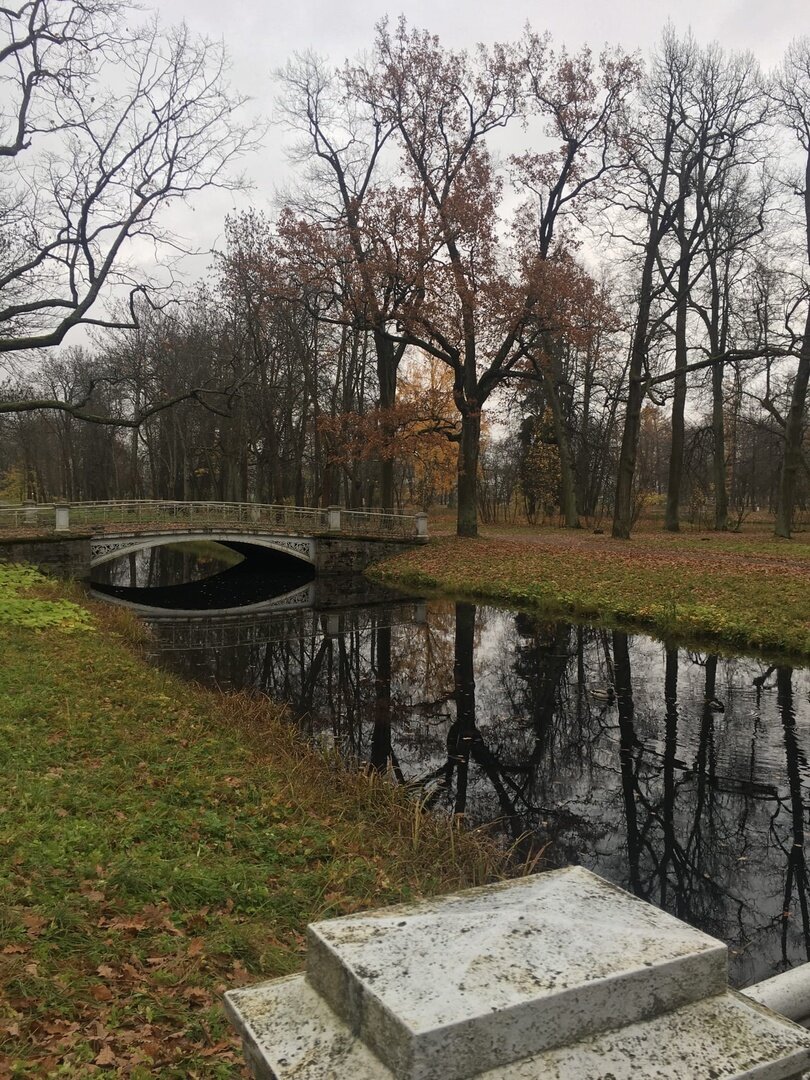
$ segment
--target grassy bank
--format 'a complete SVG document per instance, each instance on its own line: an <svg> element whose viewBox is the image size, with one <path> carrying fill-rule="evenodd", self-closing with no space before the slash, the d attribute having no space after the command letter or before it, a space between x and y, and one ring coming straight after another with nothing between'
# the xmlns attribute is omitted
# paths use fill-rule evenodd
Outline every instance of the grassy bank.
<svg viewBox="0 0 810 1080"><path fill-rule="evenodd" d="M224 988L297 970L303 965L303 929L310 920L475 883L492 873L498 863L482 839L454 833L440 821L422 817L394 787L352 773L304 748L272 704L200 691L147 666L138 653L135 624L119 611L93 605L38 576L0 568L0 776L0 1077L86 1077L97 1072L124 1077L226 1078L244 1075L238 1044L223 1016L218 998Z"/></svg>
<svg viewBox="0 0 810 1080"><path fill-rule="evenodd" d="M438 589L458 596L493 600L550 613L647 627L662 635L709 639L729 646L810 656L810 542L777 541L763 533L717 535L692 533L677 537L643 532L631 541L615 541L605 535L550 529L513 529L507 532L492 528L475 541L443 536L375 567L372 575L387 583L425 590Z"/></svg>

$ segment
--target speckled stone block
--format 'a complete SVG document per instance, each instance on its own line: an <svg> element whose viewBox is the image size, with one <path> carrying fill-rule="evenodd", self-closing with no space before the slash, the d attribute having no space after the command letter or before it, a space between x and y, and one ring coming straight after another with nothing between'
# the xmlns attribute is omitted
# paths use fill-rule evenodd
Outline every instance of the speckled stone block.
<svg viewBox="0 0 810 1080"><path fill-rule="evenodd" d="M302 974L228 992L225 996L226 1009L242 1037L247 1063L258 1080L394 1080L393 1075L316 993Z"/></svg>
<svg viewBox="0 0 810 1080"><path fill-rule="evenodd" d="M470 1075L480 1080L709 1080L801 1080L810 1066L810 1033L735 992L731 991L691 1004L664 1015L545 1052L505 1066ZM225 997L230 1016L242 1034L246 1059L256 1080L396 1080L395 1075L361 1041L300 975L230 992Z"/></svg>
<svg viewBox="0 0 810 1080"><path fill-rule="evenodd" d="M664 1080L800 1080L810 1063L810 1033L732 991L727 992L652 1019L548 1051L518 1063L481 1074L480 1080Z"/></svg>
<svg viewBox="0 0 810 1080"><path fill-rule="evenodd" d="M622 1026L723 991L728 983L726 946L583 869L575 867L528 877L447 897L313 924L308 930L307 979L330 1006L401 1080L457 1080L612 1027Z"/></svg>
<svg viewBox="0 0 810 1080"><path fill-rule="evenodd" d="M585 1080L733 1080L795 1080L810 1067L810 1033L726 988L726 947L584 870L571 868L432 900L311 925L306 974L228 992L225 1005L242 1036L250 1069L261 1080Z"/></svg>

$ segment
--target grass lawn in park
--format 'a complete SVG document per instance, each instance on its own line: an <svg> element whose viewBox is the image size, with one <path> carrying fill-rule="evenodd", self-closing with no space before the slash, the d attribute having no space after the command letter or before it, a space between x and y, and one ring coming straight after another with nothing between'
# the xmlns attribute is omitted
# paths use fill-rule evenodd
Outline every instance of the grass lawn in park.
<svg viewBox="0 0 810 1080"><path fill-rule="evenodd" d="M648 628L661 636L715 642L719 648L759 650L810 657L810 532L798 533L794 540L776 540L764 525L736 533L712 533L688 530L674 535L642 527L630 541L619 541L593 531L523 526L482 526L479 539L459 539L450 533L447 520L439 518L428 545L412 549L372 568L372 576L390 584L425 591L437 590L458 596L500 602L563 616Z"/></svg>
<svg viewBox="0 0 810 1080"><path fill-rule="evenodd" d="M497 873L499 859L483 837L454 833L448 823L421 814L393 785L353 773L305 748L272 702L211 694L151 668L139 653L137 624L121 611L91 603L77 590L43 579L33 571L0 566L0 1014L0 1077L84 1078L97 1073L125 1077L226 1078L246 1075L238 1043L221 1010L220 995L226 988L299 970L304 962L304 929L308 921L482 882Z"/></svg>

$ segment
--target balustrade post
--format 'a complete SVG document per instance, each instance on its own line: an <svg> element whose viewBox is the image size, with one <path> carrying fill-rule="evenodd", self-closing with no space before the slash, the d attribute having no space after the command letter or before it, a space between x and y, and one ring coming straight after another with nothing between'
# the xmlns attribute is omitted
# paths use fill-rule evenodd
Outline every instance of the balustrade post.
<svg viewBox="0 0 810 1080"><path fill-rule="evenodd" d="M341 529L341 508L338 506L329 506L327 513L327 527L329 531L334 531L339 532Z"/></svg>
<svg viewBox="0 0 810 1080"><path fill-rule="evenodd" d="M428 517L426 513L419 513L415 515L416 535L419 538L428 538Z"/></svg>
<svg viewBox="0 0 810 1080"><path fill-rule="evenodd" d="M70 506L67 504L59 504L55 506L55 532L66 532L70 530Z"/></svg>

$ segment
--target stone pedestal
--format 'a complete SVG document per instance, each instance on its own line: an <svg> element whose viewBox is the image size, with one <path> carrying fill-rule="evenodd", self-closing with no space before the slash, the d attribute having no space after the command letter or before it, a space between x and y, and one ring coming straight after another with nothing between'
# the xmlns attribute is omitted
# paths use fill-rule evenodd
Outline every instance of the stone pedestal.
<svg viewBox="0 0 810 1080"><path fill-rule="evenodd" d="M55 506L55 532L68 532L70 529L70 505L60 504Z"/></svg>
<svg viewBox="0 0 810 1080"><path fill-rule="evenodd" d="M244 1040L246 1057L255 1077L271 1080L439 1080L604 1080L694 1080L699 1077L793 1080L810 1067L810 1033L728 989L726 946L582 869L568 868L438 899L310 925L306 974L227 993L227 1007Z"/></svg>
<svg viewBox="0 0 810 1080"><path fill-rule="evenodd" d="M330 506L327 510L327 526L328 530L337 532L341 531L341 507L337 506Z"/></svg>

